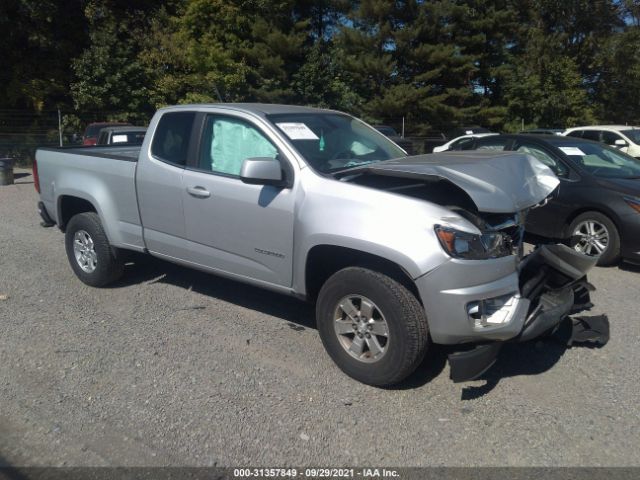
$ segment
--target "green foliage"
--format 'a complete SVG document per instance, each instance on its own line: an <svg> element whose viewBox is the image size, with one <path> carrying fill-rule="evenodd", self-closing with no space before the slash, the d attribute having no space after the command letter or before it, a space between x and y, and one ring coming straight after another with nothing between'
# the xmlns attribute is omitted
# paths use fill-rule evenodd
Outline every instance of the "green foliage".
<svg viewBox="0 0 640 480"><path fill-rule="evenodd" d="M81 0L70 0L66 2L57 2L50 0L1 0L0 5L0 57L2 64L0 71L0 107L28 109L38 112L47 107L58 106L68 101L68 86L72 76L69 67L69 60L79 54L86 43Z"/></svg>
<svg viewBox="0 0 640 480"><path fill-rule="evenodd" d="M640 23L630 27L625 31L614 36L603 42L602 49L598 52L597 60L601 66L600 80L595 95L595 105L598 111L597 115L603 122L636 125L640 125L640 51L638 47L640 43ZM640 14L640 6L637 6L639 12Z"/></svg>
<svg viewBox="0 0 640 480"><path fill-rule="evenodd" d="M142 27L134 19L134 12L125 12L118 17L104 2L96 1L88 4L85 8L85 14L90 28L89 45L71 64L76 78L70 87L75 107L80 111L85 110L103 112L106 119L116 121L127 121L142 122L147 119L151 109L148 100L145 71L138 58L139 46L137 38Z"/></svg>
<svg viewBox="0 0 640 480"><path fill-rule="evenodd" d="M498 130L518 131L522 126L569 126L593 122L640 123L640 6L635 0L356 0L70 0L62 3L49 0L3 0L0 4L0 55L6 68L0 69L0 108L76 112L65 121L66 130L79 129L87 118L145 122L156 108L168 104L228 101L284 102L343 109L375 122L397 123L404 117L409 132L415 134L467 124L480 124Z"/></svg>

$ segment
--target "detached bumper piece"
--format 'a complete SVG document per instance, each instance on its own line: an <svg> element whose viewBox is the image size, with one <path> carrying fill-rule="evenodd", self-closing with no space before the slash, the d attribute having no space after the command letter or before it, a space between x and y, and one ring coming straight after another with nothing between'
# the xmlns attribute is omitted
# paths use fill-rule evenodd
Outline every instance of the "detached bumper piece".
<svg viewBox="0 0 640 480"><path fill-rule="evenodd" d="M521 296L531 301L521 332L509 342L522 342L529 341L554 331L570 315L589 309L593 306L589 293L595 289L586 279L586 273L596 264L596 258L586 256L564 245L545 245L538 248L524 259L519 267L520 289ZM460 382L472 380L480 376L494 364L503 342L497 342L477 346L471 350L453 353L448 357L451 369L450 378L455 382ZM572 319L572 334L569 344L590 342L599 345L604 345L609 339L609 322L605 315L597 317L578 317Z"/></svg>
<svg viewBox="0 0 640 480"><path fill-rule="evenodd" d="M448 356L448 360L450 365L450 378L456 383L473 380L479 377L491 367L495 362L503 344L502 342L495 342L489 344L479 345L469 351L456 352Z"/></svg>
<svg viewBox="0 0 640 480"><path fill-rule="evenodd" d="M572 334L567 346L570 346L576 343L590 344L597 347L605 345L609 339L609 323L607 315L600 315L589 317L580 317L572 318Z"/></svg>

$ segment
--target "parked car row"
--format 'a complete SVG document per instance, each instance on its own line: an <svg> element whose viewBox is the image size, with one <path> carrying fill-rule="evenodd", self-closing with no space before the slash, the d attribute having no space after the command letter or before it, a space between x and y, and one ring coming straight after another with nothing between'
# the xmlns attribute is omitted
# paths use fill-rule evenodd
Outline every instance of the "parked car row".
<svg viewBox="0 0 640 480"><path fill-rule="evenodd" d="M577 127L566 130L563 135L590 140L597 141L619 149L619 150L636 158L640 158L640 128L627 126L612 125L606 126L597 126Z"/></svg>
<svg viewBox="0 0 640 480"><path fill-rule="evenodd" d="M462 145L461 150L511 151L526 153L533 156L552 169L561 182L554 196L545 206L533 210L527 215L526 228L527 232L547 238L569 242L576 250L589 255L598 256L598 265L610 265L622 258L640 263L640 161L616 149L598 142L572 136L511 134L476 138Z"/></svg>

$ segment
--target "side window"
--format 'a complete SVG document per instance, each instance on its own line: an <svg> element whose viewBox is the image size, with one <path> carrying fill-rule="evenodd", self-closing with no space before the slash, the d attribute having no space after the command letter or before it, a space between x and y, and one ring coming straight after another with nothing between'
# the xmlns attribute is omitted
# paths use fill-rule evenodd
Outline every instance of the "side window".
<svg viewBox="0 0 640 480"><path fill-rule="evenodd" d="M566 166L543 150L531 144L526 143L522 143L517 149L516 151L522 153L530 154L550 168L559 177L566 177L568 174L568 170Z"/></svg>
<svg viewBox="0 0 640 480"><path fill-rule="evenodd" d="M261 157L277 158L278 150L271 142L258 128L243 120L231 117L219 115L208 115L205 122L198 166L202 170L231 175L239 176L243 161L248 158Z"/></svg>
<svg viewBox="0 0 640 480"><path fill-rule="evenodd" d="M477 140L476 146L476 150L480 150L501 151L505 150L506 146L509 141L508 139L494 138L488 138L484 139Z"/></svg>
<svg viewBox="0 0 640 480"><path fill-rule="evenodd" d="M449 150L463 150L467 148L465 147L472 145L475 139L471 138L464 138L454 142L450 147Z"/></svg>
<svg viewBox="0 0 640 480"><path fill-rule="evenodd" d="M195 116L195 112L170 112L162 115L156 129L151 147L151 152L153 156L170 163L181 166L186 164L189 142Z"/></svg>
<svg viewBox="0 0 640 480"><path fill-rule="evenodd" d="M568 133L567 136L568 136L580 138L583 136L583 130L578 130Z"/></svg>
<svg viewBox="0 0 640 480"><path fill-rule="evenodd" d="M616 139L617 140L621 140L622 138L621 136L613 132L609 131L603 131L602 134L602 142L606 144L611 146L615 146Z"/></svg>
<svg viewBox="0 0 640 480"><path fill-rule="evenodd" d="M600 140L600 134L601 132L597 130L586 130L583 132L583 136L582 138L590 140L599 142Z"/></svg>

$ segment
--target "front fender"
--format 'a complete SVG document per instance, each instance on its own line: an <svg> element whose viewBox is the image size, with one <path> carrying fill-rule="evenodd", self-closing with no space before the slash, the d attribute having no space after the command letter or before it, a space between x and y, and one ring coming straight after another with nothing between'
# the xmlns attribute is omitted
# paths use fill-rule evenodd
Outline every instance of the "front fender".
<svg viewBox="0 0 640 480"><path fill-rule="evenodd" d="M305 280L306 259L312 248L321 245L344 247L384 258L398 265L414 279L446 262L448 258L442 249L434 231L434 225L443 224L474 231L475 227L448 209L419 200L344 182L320 178L316 181L305 179L303 197L299 202L295 232L294 269L294 288L297 292L306 293Z"/></svg>

